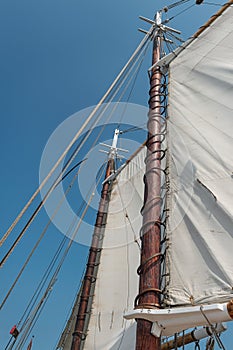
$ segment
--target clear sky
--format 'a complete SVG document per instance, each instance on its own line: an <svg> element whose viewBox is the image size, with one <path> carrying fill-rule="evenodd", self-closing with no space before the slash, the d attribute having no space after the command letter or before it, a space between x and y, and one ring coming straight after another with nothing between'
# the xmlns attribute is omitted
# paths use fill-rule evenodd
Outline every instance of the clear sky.
<svg viewBox="0 0 233 350"><path fill-rule="evenodd" d="M2 0L0 4L0 44L1 50L0 81L1 149L0 156L1 166L0 237L4 233L38 185L40 159L47 140L58 125L77 111L96 104L143 37L136 29L145 25L138 20L139 15L152 18L156 10L172 3L172 1L145 0L114 1L104 0L97 1L67 0ZM67 266L74 266L62 273L57 286L57 294L55 302L48 302L48 307L52 316L41 316L41 321L34 333L35 337L33 350L49 350L54 348L63 326L72 301L79 284L86 248L81 246L79 251L74 247L67 259ZM22 282L21 288L15 291L0 313L0 346L3 350L9 338L9 330L19 319L22 313L21 304L28 296L26 282ZM188 37L219 7L207 3L202 6L197 6L178 16L170 25L182 31L184 39ZM17 264L23 250L28 251L22 244L0 273L0 299L4 297L15 274ZM132 102L146 106L148 98L147 73L145 69L145 79L141 78L142 84L132 97ZM52 227L49 244L54 245L62 239L62 235ZM46 263L38 254L36 271L41 273ZM194 2L190 3L171 13L173 15L181 11ZM49 245L42 246L44 250L50 250ZM34 271L28 270L25 274L32 275ZM230 339L224 344L230 346ZM37 284L31 279L31 285ZM61 311L57 306L61 304Z"/></svg>

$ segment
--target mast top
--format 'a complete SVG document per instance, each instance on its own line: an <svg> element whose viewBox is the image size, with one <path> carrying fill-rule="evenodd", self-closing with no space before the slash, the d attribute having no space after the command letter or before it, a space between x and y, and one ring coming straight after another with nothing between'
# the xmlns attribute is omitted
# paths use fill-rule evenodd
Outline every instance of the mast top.
<svg viewBox="0 0 233 350"><path fill-rule="evenodd" d="M162 23L162 11L158 11L156 14L155 18L155 22L157 26L160 26Z"/></svg>
<svg viewBox="0 0 233 350"><path fill-rule="evenodd" d="M101 150L100 151L104 153L107 153L109 157L109 159L113 159L117 157L120 158L122 157L118 155L118 151L124 152L128 152L129 151L121 148L118 148L117 145L119 134L122 132L118 129L115 129L115 130L113 138L112 144L111 146L107 144L103 143L101 143L99 144L105 147L110 148L110 150L109 151Z"/></svg>
<svg viewBox="0 0 233 350"><path fill-rule="evenodd" d="M112 143L111 149L109 153L109 158L113 159L113 157L114 159L117 153L117 145L119 134L120 133L119 129L115 129L114 135Z"/></svg>

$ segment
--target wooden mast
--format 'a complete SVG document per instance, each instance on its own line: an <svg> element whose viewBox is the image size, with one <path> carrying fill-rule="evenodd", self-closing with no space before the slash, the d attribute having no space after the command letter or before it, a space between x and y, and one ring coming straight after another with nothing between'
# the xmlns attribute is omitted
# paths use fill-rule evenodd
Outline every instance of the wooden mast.
<svg viewBox="0 0 233 350"><path fill-rule="evenodd" d="M112 181L105 181L102 188L100 201L93 234L85 275L83 281L80 297L80 301L75 328L73 335L71 350L79 350L83 349L87 331L92 304L93 296L100 258L102 248L104 233L107 217L112 185ZM120 131L116 128L113 141L109 155L105 176L105 180L113 173L115 164L115 159L117 140Z"/></svg>
<svg viewBox="0 0 233 350"><path fill-rule="evenodd" d="M147 155L145 160L146 166L146 171L144 180L145 184L144 205L142 210L143 220L143 224L141 234L142 243L140 272L139 293L136 299L137 303L136 308L151 308L160 307L160 227L161 201L160 197L161 179L161 158L160 160L161 140L160 134L161 126L161 113L160 92L161 76L159 68L155 66L152 71L150 79L150 92L148 120ZM137 323L136 350L161 350L161 343L160 339L151 334L151 329L152 323L138 318ZM161 44L160 40L159 31L155 30L153 46L152 65L154 66L160 58L160 48ZM158 26L161 22L161 13L157 13L156 23Z"/></svg>

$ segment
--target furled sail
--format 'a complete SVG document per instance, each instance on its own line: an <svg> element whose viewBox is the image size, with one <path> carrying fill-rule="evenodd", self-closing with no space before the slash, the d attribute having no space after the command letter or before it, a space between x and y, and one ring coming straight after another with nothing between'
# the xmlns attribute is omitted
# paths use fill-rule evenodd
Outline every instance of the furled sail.
<svg viewBox="0 0 233 350"><path fill-rule="evenodd" d="M233 244L233 140L232 135L233 123L233 10L232 5L180 53L170 66L168 141L169 150L168 161L170 169L170 190L167 202L169 213L167 228L168 243L167 260L169 275L165 303L171 306L208 304L227 301L233 297L233 264L232 260Z"/></svg>
<svg viewBox="0 0 233 350"><path fill-rule="evenodd" d="M95 293L93 303L86 341L83 349L127 349L132 348L135 341L135 321L128 321L123 318L125 311L132 307L137 293L138 285L138 278L136 270L139 264L140 250L138 236L142 221L140 210L143 204L143 197L144 187L143 180L145 151L143 147L140 152L134 157L120 173L114 182L110 201L102 253L95 289Z"/></svg>

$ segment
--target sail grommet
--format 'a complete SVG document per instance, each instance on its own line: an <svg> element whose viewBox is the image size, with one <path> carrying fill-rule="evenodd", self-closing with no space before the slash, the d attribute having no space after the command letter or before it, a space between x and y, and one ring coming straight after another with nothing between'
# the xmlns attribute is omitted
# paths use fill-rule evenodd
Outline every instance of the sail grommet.
<svg viewBox="0 0 233 350"><path fill-rule="evenodd" d="M192 294L189 298L191 304L194 305L195 305L194 298Z"/></svg>

